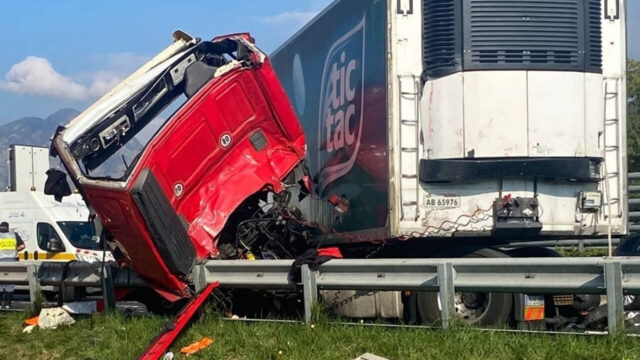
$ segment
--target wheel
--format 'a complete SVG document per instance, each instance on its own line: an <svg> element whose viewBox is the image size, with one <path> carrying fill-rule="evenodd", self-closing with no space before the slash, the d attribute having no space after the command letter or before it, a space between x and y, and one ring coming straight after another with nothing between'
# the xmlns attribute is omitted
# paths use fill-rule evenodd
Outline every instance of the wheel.
<svg viewBox="0 0 640 360"><path fill-rule="evenodd" d="M456 314L459 320L466 324L493 327L499 327L504 325L509 321L513 305L513 299L512 294L506 293L487 293L465 292L456 292L454 301ZM441 319L441 305L438 292L422 292L417 294L417 307L423 324L437 324ZM508 257L507 255L501 252L487 248L483 248L464 255L465 258L485 258Z"/></svg>

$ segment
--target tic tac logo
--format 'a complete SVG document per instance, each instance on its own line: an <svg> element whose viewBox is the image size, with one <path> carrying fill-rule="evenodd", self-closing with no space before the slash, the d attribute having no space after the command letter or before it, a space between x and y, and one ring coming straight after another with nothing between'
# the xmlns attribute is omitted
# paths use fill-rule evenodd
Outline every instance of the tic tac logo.
<svg viewBox="0 0 640 360"><path fill-rule="evenodd" d="M318 129L318 149L320 170L318 176L319 191L321 192L328 185L337 179L349 173L356 161L361 141L363 121L365 51L365 17L352 29L334 43L330 49L324 65L320 97L320 107Z"/></svg>

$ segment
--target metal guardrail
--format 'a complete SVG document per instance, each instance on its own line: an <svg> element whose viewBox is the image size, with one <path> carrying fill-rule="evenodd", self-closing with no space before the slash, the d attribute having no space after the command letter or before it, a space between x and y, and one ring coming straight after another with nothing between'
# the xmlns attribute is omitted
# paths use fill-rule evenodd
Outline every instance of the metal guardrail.
<svg viewBox="0 0 640 360"><path fill-rule="evenodd" d="M443 310L442 315L442 327L449 328L455 313L454 306L455 291L508 292L534 294L607 294L608 322L610 334L623 330L624 311L623 306L623 294L640 294L640 258L508 258L466 259L384 259L332 260L313 270L307 264L302 267L302 284L296 284L289 277L292 261L288 260L246 261L210 261L203 265L197 266L195 280L197 290L203 288L208 283L219 282L221 288L290 289L302 287L305 307L305 321L310 322L312 304L317 301L318 289L324 290L439 291Z"/></svg>
<svg viewBox="0 0 640 360"><path fill-rule="evenodd" d="M321 265L315 271L307 265L302 266L301 275L302 281L299 285L289 278L293 260L223 261L211 261L195 267L193 279L197 292L211 283L219 282L221 288L286 289L302 289L305 309L305 321L310 322L312 305L318 300L318 290L399 291L403 290L439 292L442 305L442 326L447 329L453 320L455 291L508 292L535 294L606 294L607 298L609 333L615 333L623 330L623 294L640 294L640 258L616 257L612 258L518 258L452 259L379 259L333 260ZM0 262L0 284L29 284L31 300L34 307L40 285L89 286L100 286L99 275L100 268L79 262L69 264L64 283L61 274L65 263ZM130 271L107 267L107 279L117 286L140 286L145 284Z"/></svg>
<svg viewBox="0 0 640 360"><path fill-rule="evenodd" d="M629 197L628 201L629 213L628 211L629 229L630 232L640 232L640 173L629 173L628 176L629 183L628 188ZM630 185L635 179L639 185ZM634 193L639 196L637 198L633 198Z"/></svg>
<svg viewBox="0 0 640 360"><path fill-rule="evenodd" d="M101 265L95 266L89 263L76 261L68 262L54 262L20 261L18 262L0 262L0 284L23 285L29 285L29 296L32 309L36 309L40 291L42 286L89 287L102 287L105 304L105 308L109 309L115 307L115 300L113 294L114 287L146 287L145 283L132 271L105 265L105 273L103 275Z"/></svg>
<svg viewBox="0 0 640 360"><path fill-rule="evenodd" d="M40 284L37 278L37 273L38 265L35 263L26 261L28 262L0 262L0 284L21 285L29 285L29 296L32 308L35 309L38 296L40 292Z"/></svg>

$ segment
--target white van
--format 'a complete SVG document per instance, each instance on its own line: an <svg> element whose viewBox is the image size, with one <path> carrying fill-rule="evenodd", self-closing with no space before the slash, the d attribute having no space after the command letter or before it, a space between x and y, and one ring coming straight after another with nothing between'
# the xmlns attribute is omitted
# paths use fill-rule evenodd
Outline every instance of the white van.
<svg viewBox="0 0 640 360"><path fill-rule="evenodd" d="M80 194L73 194L58 202L52 196L44 194L44 186L46 179L46 172L49 168L48 148L30 146L12 145L10 149L10 170L11 182L10 191L0 192L0 222L7 221L11 230L19 234L26 246L19 254L20 260L64 261L75 260L94 262L103 260L103 252L100 248L99 239L92 224L88 221L89 211ZM112 253L108 252L104 255L105 261L113 261Z"/></svg>

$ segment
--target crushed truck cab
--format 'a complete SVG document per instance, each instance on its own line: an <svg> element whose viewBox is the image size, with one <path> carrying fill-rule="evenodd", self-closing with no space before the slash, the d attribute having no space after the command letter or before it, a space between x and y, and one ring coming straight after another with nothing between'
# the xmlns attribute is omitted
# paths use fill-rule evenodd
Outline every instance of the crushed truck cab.
<svg viewBox="0 0 640 360"><path fill-rule="evenodd" d="M281 192L284 186L282 180L304 161L306 146L304 135L293 110L265 54L258 49L247 34L230 35L203 42L176 31L173 44L141 68L67 125L56 132L52 144L52 152L59 157L71 178L97 216L97 220L106 231L104 236L120 264L128 264L157 291L169 300L190 296L189 286L191 270L196 263L218 255L217 241L229 217L249 197L262 191Z"/></svg>

